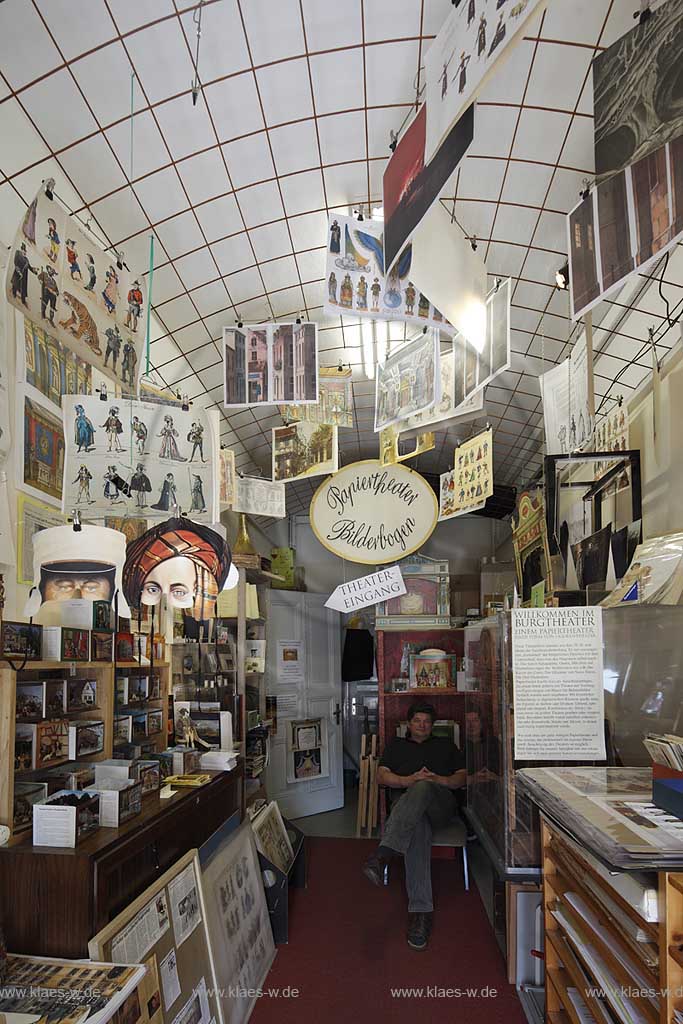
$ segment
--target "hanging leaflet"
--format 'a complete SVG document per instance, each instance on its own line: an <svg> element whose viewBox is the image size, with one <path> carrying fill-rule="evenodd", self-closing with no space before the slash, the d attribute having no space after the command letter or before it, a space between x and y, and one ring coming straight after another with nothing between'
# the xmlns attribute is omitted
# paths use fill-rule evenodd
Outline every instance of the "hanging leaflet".
<svg viewBox="0 0 683 1024"><path fill-rule="evenodd" d="M520 760L585 761L605 759L602 624L602 610L596 607L516 609L512 610L513 698L515 717L515 758Z"/></svg>

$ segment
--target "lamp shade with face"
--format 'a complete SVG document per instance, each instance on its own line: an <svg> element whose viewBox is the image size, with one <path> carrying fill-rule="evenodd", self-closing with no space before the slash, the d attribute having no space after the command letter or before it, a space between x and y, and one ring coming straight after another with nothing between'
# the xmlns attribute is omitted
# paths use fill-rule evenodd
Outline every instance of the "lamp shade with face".
<svg viewBox="0 0 683 1024"><path fill-rule="evenodd" d="M65 525L42 530L33 537L33 585L23 613L44 625L59 624L73 624L65 613L65 601L105 601L111 604L118 593L118 615L129 617L129 609L122 592L122 572L126 554L126 539L123 533L113 529L84 524L78 532L71 526ZM91 611L86 617L86 621L91 621Z"/></svg>
<svg viewBox="0 0 683 1024"><path fill-rule="evenodd" d="M224 538L214 530L183 517L175 517L150 529L141 537L128 545L123 574L123 587L128 603L133 607L158 605L165 594L170 607L188 609L195 620L214 617L218 593L222 590L231 566L230 550Z"/></svg>

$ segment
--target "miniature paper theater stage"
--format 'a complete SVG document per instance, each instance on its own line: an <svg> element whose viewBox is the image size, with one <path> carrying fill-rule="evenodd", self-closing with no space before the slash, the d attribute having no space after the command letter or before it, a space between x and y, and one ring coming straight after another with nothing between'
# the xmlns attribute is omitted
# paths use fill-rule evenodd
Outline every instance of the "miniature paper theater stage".
<svg viewBox="0 0 683 1024"><path fill-rule="evenodd" d="M89 233L54 199L49 199L42 188L28 208L16 232L6 274L6 298L12 305L41 325L78 356L117 381L125 393L133 393L137 382L139 360L144 342L147 295L143 277L132 273L111 254L103 251Z"/></svg>
<svg viewBox="0 0 683 1024"><path fill-rule="evenodd" d="M128 546L127 555L123 571L123 589L129 604L136 609L141 605L158 606L164 594L170 607L187 609L194 618L199 620L214 617L217 598L227 579L231 564L230 550L224 538L213 529L178 516L157 525Z"/></svg>
<svg viewBox="0 0 683 1024"><path fill-rule="evenodd" d="M75 531L72 526L64 525L41 530L33 537L33 585L23 613L44 625L66 625L88 628L93 624L93 602L118 603L118 615L129 618L130 612L122 590L122 572L126 555L126 537L118 531L92 525L83 525L80 531Z"/></svg>

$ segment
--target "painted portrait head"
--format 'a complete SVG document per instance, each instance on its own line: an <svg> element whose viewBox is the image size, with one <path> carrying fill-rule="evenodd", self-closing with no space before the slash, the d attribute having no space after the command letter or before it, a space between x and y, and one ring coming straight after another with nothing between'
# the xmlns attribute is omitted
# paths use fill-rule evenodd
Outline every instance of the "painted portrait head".
<svg viewBox="0 0 683 1024"><path fill-rule="evenodd" d="M105 601L112 603L118 593L118 611L121 616L129 617L129 609L122 593L122 572L126 549L126 537L118 531L104 527L84 524L79 532L67 525L41 530L33 539L34 561L33 567L34 579L24 613L44 625L70 625L69 617L64 613L63 601Z"/></svg>
<svg viewBox="0 0 683 1024"><path fill-rule="evenodd" d="M231 564L230 550L224 538L214 530L183 517L174 517L150 529L141 537L128 545L123 574L123 589L129 603L135 607L141 605L157 606L165 594L170 607L188 609L193 617L198 620L214 617L217 598L227 579Z"/></svg>

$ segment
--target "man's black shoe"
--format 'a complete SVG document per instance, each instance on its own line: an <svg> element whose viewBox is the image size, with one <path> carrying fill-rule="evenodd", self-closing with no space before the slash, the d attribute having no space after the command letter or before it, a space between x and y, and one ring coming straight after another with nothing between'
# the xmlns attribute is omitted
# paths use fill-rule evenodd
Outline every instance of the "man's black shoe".
<svg viewBox="0 0 683 1024"><path fill-rule="evenodd" d="M363 872L368 879L377 887L382 887L384 883L385 870L387 863L386 859L373 854L363 865Z"/></svg>
<svg viewBox="0 0 683 1024"><path fill-rule="evenodd" d="M409 913L408 921L407 940L410 947L418 951L426 950L432 926L432 913L420 912L416 913Z"/></svg>

